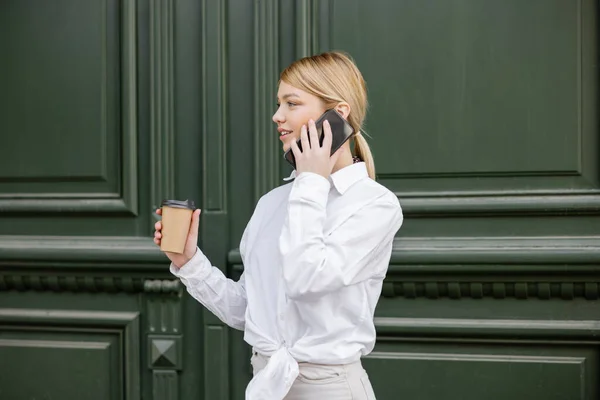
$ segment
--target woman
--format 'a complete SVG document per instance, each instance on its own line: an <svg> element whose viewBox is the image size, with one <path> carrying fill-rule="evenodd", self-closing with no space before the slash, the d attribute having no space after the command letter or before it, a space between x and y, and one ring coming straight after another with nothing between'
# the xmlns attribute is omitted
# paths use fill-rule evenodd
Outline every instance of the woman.
<svg viewBox="0 0 600 400"><path fill-rule="evenodd" d="M361 74L351 59L343 53L331 52L297 60L281 73L278 92L278 108L273 117L285 151L291 148L296 158L296 169L290 178L295 180L271 191L260 199L239 243L245 271L237 283L227 278L196 247L200 210L194 212L184 255L166 253L171 261L171 272L180 278L189 293L229 326L245 331L244 340L253 347L252 363L254 375L246 390L246 400L309 399L375 399L367 374L361 366L360 357L372 352L376 336L373 317L391 255L393 238L402 224L403 217L397 197L375 181L374 163L368 146L360 131L367 109L366 88ZM324 123L324 142L320 147L314 122L325 111L332 108L342 115L357 132L353 138L356 157L352 156L349 140L331 157L331 129ZM157 222L154 242L160 246L162 223ZM301 138L302 152L295 143Z"/></svg>

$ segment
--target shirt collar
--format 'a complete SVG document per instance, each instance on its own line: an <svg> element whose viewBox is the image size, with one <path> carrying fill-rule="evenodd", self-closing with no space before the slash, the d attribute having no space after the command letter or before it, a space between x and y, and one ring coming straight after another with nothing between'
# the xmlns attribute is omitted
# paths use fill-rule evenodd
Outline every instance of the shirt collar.
<svg viewBox="0 0 600 400"><path fill-rule="evenodd" d="M363 162L358 162L343 168L330 175L329 179L333 184L337 191L342 195L355 183L368 176L368 172L366 168L366 164ZM289 181L295 179L297 175L295 170L293 170L289 177L282 179L285 181Z"/></svg>
<svg viewBox="0 0 600 400"><path fill-rule="evenodd" d="M282 179L285 181L290 181L296 178L296 170L294 169L291 173L289 177L285 178Z"/></svg>

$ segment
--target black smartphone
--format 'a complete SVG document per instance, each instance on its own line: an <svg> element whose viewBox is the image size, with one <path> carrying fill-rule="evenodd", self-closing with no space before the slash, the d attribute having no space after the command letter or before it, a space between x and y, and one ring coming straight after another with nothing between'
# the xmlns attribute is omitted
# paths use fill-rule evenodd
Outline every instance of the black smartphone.
<svg viewBox="0 0 600 400"><path fill-rule="evenodd" d="M324 139L323 123L326 119L331 126L332 136L331 156L354 134L354 130L350 124L334 109L330 109L323 113L319 119L315 123L319 139L319 145L322 146ZM291 148L285 152L284 157L294 168L296 168L295 159L292 149ZM296 142L300 150L302 150L301 140L300 139ZM310 142L310 134L309 136L309 144Z"/></svg>

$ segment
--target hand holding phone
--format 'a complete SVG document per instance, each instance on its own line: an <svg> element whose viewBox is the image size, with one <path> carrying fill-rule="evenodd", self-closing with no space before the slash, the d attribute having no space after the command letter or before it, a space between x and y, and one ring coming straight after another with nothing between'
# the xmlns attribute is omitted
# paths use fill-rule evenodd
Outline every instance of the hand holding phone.
<svg viewBox="0 0 600 400"><path fill-rule="evenodd" d="M331 128L332 136L331 156L354 134L354 130L350 124L334 109L330 109L323 113L319 119L315 123L316 130L319 140L319 146L322 146L324 138L323 124L326 119L329 123ZM291 147L284 155L284 157L296 170L296 161ZM302 143L300 138L296 143L296 144L302 152ZM310 144L310 133L308 136Z"/></svg>

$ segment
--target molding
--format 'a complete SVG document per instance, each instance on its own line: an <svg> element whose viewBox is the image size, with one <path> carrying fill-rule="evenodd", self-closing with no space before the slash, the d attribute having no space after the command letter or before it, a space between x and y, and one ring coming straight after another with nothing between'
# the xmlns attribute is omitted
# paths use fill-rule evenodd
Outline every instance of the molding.
<svg viewBox="0 0 600 400"><path fill-rule="evenodd" d="M0 308L0 325L6 325L33 326L43 328L47 327L74 328L82 328L88 330L92 328L99 328L105 331L108 327L120 336L120 341L123 351L122 363L124 380L124 396L128 399L137 400L141 399L140 360L140 317L138 312L117 312L84 310L80 311L47 309L22 309Z"/></svg>
<svg viewBox="0 0 600 400"><path fill-rule="evenodd" d="M439 318L398 318L376 317L374 321L378 336L378 340L388 336L396 336L422 338L426 337L463 338L467 341L474 338L543 339L591 340L597 343L600 332L600 321L584 320L528 320L506 319L461 319Z"/></svg>
<svg viewBox="0 0 600 400"><path fill-rule="evenodd" d="M181 289L178 289L177 295L173 297L172 293L148 293L146 290L147 296L145 297L146 303L146 312L147 332L153 335L154 338L160 338L160 335L169 335L169 339L174 335L180 335L183 331L183 325L181 303ZM170 286L179 286L179 281L172 281Z"/></svg>
<svg viewBox="0 0 600 400"><path fill-rule="evenodd" d="M62 269L79 269L85 264L87 274L91 270L118 270L119 272L135 270L151 270L168 273L168 260L153 242L151 238L109 236L105 237L37 236L0 236L0 266L19 267L37 267L58 266ZM18 273L23 273L26 269L20 268ZM127 263L127 267L123 267L122 263Z"/></svg>
<svg viewBox="0 0 600 400"><path fill-rule="evenodd" d="M600 237L593 236L571 237L549 237L425 237L407 238L397 237L394 241L390 264L390 273L395 274L413 274L426 275L444 273L448 274L461 273L481 273L499 275L507 273L515 274L552 272L567 275L578 273L600 272ZM237 270L242 261L238 248L228 251L228 262ZM573 264L573 267L565 268L565 264Z"/></svg>
<svg viewBox="0 0 600 400"><path fill-rule="evenodd" d="M279 174L282 157L278 141L275 140L275 131L271 118L277 93L277 83L280 72L279 63L278 39L279 33L279 7L278 0L254 1L254 52L255 56L254 65L254 134L255 142L254 173L255 177L254 198L257 199L280 184Z"/></svg>
<svg viewBox="0 0 600 400"><path fill-rule="evenodd" d="M497 215L508 216L526 215L531 216L542 215L546 216L553 215L561 216L570 215L598 215L600 211L600 196L598 190L588 194L562 194L535 195L531 194L502 196L498 195L481 196L471 195L467 192L463 195L453 196L406 197L407 193L395 193L399 199L406 216L419 217L475 215L493 216Z"/></svg>
<svg viewBox="0 0 600 400"><path fill-rule="evenodd" d="M227 155L227 84L227 66L226 31L227 27L226 2L223 0L213 1L202 0L202 138L203 158L202 156L203 172L203 212L227 212L227 176L228 172Z"/></svg>
<svg viewBox="0 0 600 400"><path fill-rule="evenodd" d="M134 216L138 215L138 176L137 137L137 102L137 19L137 9L136 0L124 0L121 8L122 12L121 43L122 48L121 57L122 63L121 67L122 71L122 114L121 123L123 167L122 173L121 190L124 202Z"/></svg>
<svg viewBox="0 0 600 400"><path fill-rule="evenodd" d="M153 370L152 373L152 399L157 400L170 400L179 399L179 377L177 371L165 370Z"/></svg>
<svg viewBox="0 0 600 400"><path fill-rule="evenodd" d="M154 294L181 294L182 285L180 284L180 280L144 280L144 292Z"/></svg>
<svg viewBox="0 0 600 400"><path fill-rule="evenodd" d="M296 31L296 57L300 58L328 51L331 49L333 26L334 21L331 17L333 8L333 0L296 0L296 19L295 23Z"/></svg>
<svg viewBox="0 0 600 400"><path fill-rule="evenodd" d="M229 329L225 324L213 325L204 326L204 348L212 350L205 352L204 363L205 373L204 398L209 399L214 399L221 398L226 399L230 398L230 382L229 359L230 354L229 347Z"/></svg>
<svg viewBox="0 0 600 400"><path fill-rule="evenodd" d="M144 283L146 319L146 354L147 366L152 372L152 391L154 400L164 400L177 398L179 387L179 378L178 371L183 370L183 325L181 296L182 292L179 280L146 280Z"/></svg>
<svg viewBox="0 0 600 400"><path fill-rule="evenodd" d="M121 62L120 66L121 78L121 111L122 115L120 129L122 162L121 166L122 170L117 182L120 193L45 193L38 195L31 193L3 193L0 197L0 212L7 213L113 213L136 216L138 211L137 148L137 79L136 0L123 0L120 28L121 38L120 46ZM106 69L111 67L104 64L103 79L101 90L102 99L106 101ZM101 152L106 155L106 129L105 122L101 121L103 137ZM107 17L107 8L105 3L103 9L104 14L101 18L105 25L102 29L106 29ZM102 180L106 174L106 165L104 157L102 168L103 176L93 180ZM106 104L102 104L102 115L106 117ZM106 47L106 39L102 44ZM105 55L107 50L103 48ZM80 177L75 181L81 181Z"/></svg>
<svg viewBox="0 0 600 400"><path fill-rule="evenodd" d="M598 300L599 296L600 277L596 276L596 282L542 282L538 281L508 282L500 281L484 282L458 281L452 282L430 281L419 281L385 282L382 292L382 297L403 297L409 299L421 298L436 299L446 298L451 299L462 299L466 298L477 299L489 298L498 299L514 298L523 300L535 298L545 300L555 299L568 300L580 299L591 300Z"/></svg>
<svg viewBox="0 0 600 400"><path fill-rule="evenodd" d="M89 194L81 193L66 194L69 198L64 198L65 194L57 194L54 198L52 194L46 194L37 198L25 198L26 194L8 194L9 198L0 198L0 212L5 213L36 213L40 212L57 213L108 213L132 215L132 211L124 199L118 198L119 194L112 194L108 193L104 196L98 198L86 197Z"/></svg>
<svg viewBox="0 0 600 400"><path fill-rule="evenodd" d="M600 237L541 237L499 238L399 238L395 240L387 276L382 289L382 296L391 297L441 299L445 298L454 299L509 299L549 299L572 300L576 299L595 300L600 299ZM230 276L239 276L243 270L239 248L229 251Z"/></svg>
<svg viewBox="0 0 600 400"><path fill-rule="evenodd" d="M95 350L106 350L110 348L110 343L102 342L83 342L71 341L49 340L12 339L0 339L0 348L5 347L17 347L21 348L25 347L38 348L50 348L55 349L59 348L64 349L73 349L78 350L82 349Z"/></svg>
<svg viewBox="0 0 600 400"><path fill-rule="evenodd" d="M175 193L174 186L175 179L174 160L174 143L175 139L174 116L174 33L173 0L151 0L149 9L150 15L150 47L150 134L151 168L151 202L153 209L159 208L164 198L173 198Z"/></svg>
<svg viewBox="0 0 600 400"><path fill-rule="evenodd" d="M0 274L0 291L13 290L21 292L27 291L80 292L96 293L100 292L115 293L145 293L151 295L172 295L181 296L182 291L179 280L145 280L140 277L122 276L90 275L84 272L77 274L54 273L50 274L46 273L18 273L9 272ZM171 310L171 317L179 317L179 309ZM172 330L177 333L178 328ZM154 327L149 330L154 331ZM164 322L161 326L165 327Z"/></svg>
<svg viewBox="0 0 600 400"><path fill-rule="evenodd" d="M569 364L576 365L583 369L586 359L585 357L559 356L538 356L526 355L504 354L477 354L455 353L436 353L414 352L388 352L374 351L366 357L371 359L394 360L406 360L445 361L462 362L467 361L474 362L497 362L520 363L524 362L529 363L545 363Z"/></svg>
<svg viewBox="0 0 600 400"><path fill-rule="evenodd" d="M318 3L314 0L298 0L296 3L296 58L303 58L315 54L318 50L319 37L318 14Z"/></svg>
<svg viewBox="0 0 600 400"><path fill-rule="evenodd" d="M28 325L32 323L37 324L39 323L75 326L108 327L125 327L131 324L138 324L139 312L133 312L96 311L84 310L81 311L75 310L37 309L28 309L0 308L0 320L4 323L20 324L24 323Z"/></svg>
<svg viewBox="0 0 600 400"><path fill-rule="evenodd" d="M100 276L89 276L89 274L74 275L60 274L25 274L19 275L11 273L0 273L0 290L4 291L9 290L15 290L21 292L30 291L79 292L102 292L115 293L119 292L132 293L138 293L143 291L143 284L141 278Z"/></svg>
<svg viewBox="0 0 600 400"><path fill-rule="evenodd" d="M411 265L434 264L438 265L461 264L526 264L530 265L587 264L600 263L600 237L549 237L439 237L395 238L390 264L398 265Z"/></svg>
<svg viewBox="0 0 600 400"><path fill-rule="evenodd" d="M298 0L296 3L296 57L300 58L332 50L332 37L334 20L332 19L334 2L333 0Z"/></svg>

